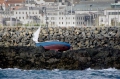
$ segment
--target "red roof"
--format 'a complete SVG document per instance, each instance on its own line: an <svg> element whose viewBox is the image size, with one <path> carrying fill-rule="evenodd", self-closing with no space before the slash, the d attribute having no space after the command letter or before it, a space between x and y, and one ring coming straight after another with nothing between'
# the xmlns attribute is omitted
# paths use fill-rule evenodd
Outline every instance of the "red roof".
<svg viewBox="0 0 120 79"><path fill-rule="evenodd" d="M3 4L4 2L5 6L8 6L8 4L13 4L18 3L22 3L26 0L0 0L0 4Z"/></svg>
<svg viewBox="0 0 120 79"><path fill-rule="evenodd" d="M3 4L4 2L4 0L0 0L0 4Z"/></svg>
<svg viewBox="0 0 120 79"><path fill-rule="evenodd" d="M0 4L3 4L4 2L5 6L8 6L8 2L7 4L6 1L2 0L0 0Z"/></svg>
<svg viewBox="0 0 120 79"><path fill-rule="evenodd" d="M26 0L7 0L6 2L9 4L20 3L22 3Z"/></svg>

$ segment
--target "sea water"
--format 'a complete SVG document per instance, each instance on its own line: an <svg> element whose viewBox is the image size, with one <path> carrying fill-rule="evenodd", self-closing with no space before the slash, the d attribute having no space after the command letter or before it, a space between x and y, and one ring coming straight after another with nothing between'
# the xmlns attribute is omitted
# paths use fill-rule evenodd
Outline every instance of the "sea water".
<svg viewBox="0 0 120 79"><path fill-rule="evenodd" d="M44 70L46 69L40 70L23 70L15 68L13 69L10 68L6 69L0 69L0 79L120 79L120 70L119 70L112 68L99 70L89 69L91 68L84 70L61 70L57 69L51 70Z"/></svg>

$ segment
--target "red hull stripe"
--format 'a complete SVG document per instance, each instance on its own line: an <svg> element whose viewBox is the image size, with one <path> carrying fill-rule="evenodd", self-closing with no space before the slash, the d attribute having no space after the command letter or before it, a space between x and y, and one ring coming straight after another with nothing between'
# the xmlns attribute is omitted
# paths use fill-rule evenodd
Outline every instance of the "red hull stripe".
<svg viewBox="0 0 120 79"><path fill-rule="evenodd" d="M58 51L59 50L64 51L69 49L69 47L62 45L50 45L48 46L44 46L45 49L52 50L57 50Z"/></svg>

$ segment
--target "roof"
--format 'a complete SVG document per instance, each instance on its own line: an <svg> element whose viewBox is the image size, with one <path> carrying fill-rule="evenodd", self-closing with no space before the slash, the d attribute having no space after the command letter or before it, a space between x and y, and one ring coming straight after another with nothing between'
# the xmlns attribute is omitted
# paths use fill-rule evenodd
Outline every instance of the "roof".
<svg viewBox="0 0 120 79"><path fill-rule="evenodd" d="M5 6L8 6L8 2L7 4L6 1L2 0L0 0L0 4L3 4L4 2Z"/></svg>
<svg viewBox="0 0 120 79"><path fill-rule="evenodd" d="M4 3L4 0L0 0L0 4Z"/></svg>
<svg viewBox="0 0 120 79"><path fill-rule="evenodd" d="M25 0L25 3L28 4L35 4L37 3L33 0L29 1L31 0Z"/></svg>
<svg viewBox="0 0 120 79"><path fill-rule="evenodd" d="M22 3L26 0L7 0L6 3L12 4L17 3Z"/></svg>
<svg viewBox="0 0 120 79"><path fill-rule="evenodd" d="M111 5L118 6L116 5L120 5L120 3L111 3Z"/></svg>
<svg viewBox="0 0 120 79"><path fill-rule="evenodd" d="M13 4L18 3L22 3L26 0L0 0L0 4L4 4L3 3L7 6L9 5L7 4Z"/></svg>
<svg viewBox="0 0 120 79"><path fill-rule="evenodd" d="M14 5L13 10L17 10L23 6L15 6Z"/></svg>
<svg viewBox="0 0 120 79"><path fill-rule="evenodd" d="M41 10L41 8L35 7L29 7L29 10ZM28 7L25 6L18 9L19 10L28 10Z"/></svg>
<svg viewBox="0 0 120 79"><path fill-rule="evenodd" d="M43 0L46 2L55 2L55 0Z"/></svg>

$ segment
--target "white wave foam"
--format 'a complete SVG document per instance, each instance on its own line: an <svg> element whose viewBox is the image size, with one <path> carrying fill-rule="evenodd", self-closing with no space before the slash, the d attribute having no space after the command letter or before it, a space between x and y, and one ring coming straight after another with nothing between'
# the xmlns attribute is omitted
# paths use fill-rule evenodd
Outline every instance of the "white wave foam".
<svg viewBox="0 0 120 79"><path fill-rule="evenodd" d="M103 69L101 70L108 71L117 71L117 69L113 68L109 68L107 69Z"/></svg>
<svg viewBox="0 0 120 79"><path fill-rule="evenodd" d="M57 72L60 70L58 69L54 69L51 71Z"/></svg>
<svg viewBox="0 0 120 79"><path fill-rule="evenodd" d="M85 70L90 71L95 69L88 68Z"/></svg>
<svg viewBox="0 0 120 79"><path fill-rule="evenodd" d="M95 69L88 68L85 70L89 71L93 71L94 70L94 71L98 70L101 71L115 71L119 70L114 68L102 69Z"/></svg>

